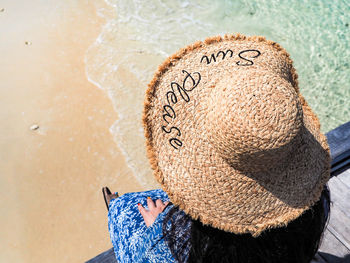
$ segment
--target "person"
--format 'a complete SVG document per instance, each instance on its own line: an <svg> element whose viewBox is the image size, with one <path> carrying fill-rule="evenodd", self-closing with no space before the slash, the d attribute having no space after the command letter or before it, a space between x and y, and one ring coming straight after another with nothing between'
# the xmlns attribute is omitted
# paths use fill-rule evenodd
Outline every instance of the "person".
<svg viewBox="0 0 350 263"><path fill-rule="evenodd" d="M203 42L197 42L182 49L167 59L158 69L148 87L144 104L143 120L148 158L161 189L125 194L120 197L105 187L103 191L108 210L108 226L117 261L122 262L310 262L317 251L329 217L330 195L327 185L330 175L330 152L326 137L321 131L319 120L299 91L297 74L289 54L277 43L260 36L246 36L237 34L208 38Z"/></svg>

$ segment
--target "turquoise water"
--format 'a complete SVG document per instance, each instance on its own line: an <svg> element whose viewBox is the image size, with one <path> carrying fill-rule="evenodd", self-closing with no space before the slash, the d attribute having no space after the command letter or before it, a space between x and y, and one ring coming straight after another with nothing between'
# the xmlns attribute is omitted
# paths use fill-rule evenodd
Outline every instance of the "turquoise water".
<svg viewBox="0 0 350 263"><path fill-rule="evenodd" d="M141 119L144 95L147 85L157 67L165 58L184 46L198 40L203 40L209 36L238 32L247 35L261 35L280 44L290 53L299 77L299 85L301 92L320 119L322 132L327 132L350 119L350 2L342 1L217 1L202 0L198 1L150 0L146 1L126 0L106 0L114 15L104 27L96 42L91 45L86 55L86 69L89 80L108 93L118 114L118 118L110 130L114 135L116 143L123 151L129 165L144 186L152 183L146 176L150 171L144 168L144 164L149 162L145 158L143 133Z"/></svg>

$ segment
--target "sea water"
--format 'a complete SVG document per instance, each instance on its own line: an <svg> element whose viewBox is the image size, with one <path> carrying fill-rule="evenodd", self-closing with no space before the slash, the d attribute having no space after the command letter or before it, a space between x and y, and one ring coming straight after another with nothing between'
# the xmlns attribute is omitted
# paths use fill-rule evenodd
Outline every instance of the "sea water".
<svg viewBox="0 0 350 263"><path fill-rule="evenodd" d="M110 130L134 174L143 186L149 187L153 184L147 159L145 151L145 142L142 124L142 113L144 96L147 86L158 66L164 59L186 45L210 36L239 33L247 35L261 35L282 45L290 54L299 77L299 86L301 92L320 119L322 131L326 132L350 120L350 2L345 0L341 1L314 1L226 0L199 0L187 1L165 0L106 0L112 14L96 40L87 51L85 60L88 79L98 87L107 92L118 115Z"/></svg>

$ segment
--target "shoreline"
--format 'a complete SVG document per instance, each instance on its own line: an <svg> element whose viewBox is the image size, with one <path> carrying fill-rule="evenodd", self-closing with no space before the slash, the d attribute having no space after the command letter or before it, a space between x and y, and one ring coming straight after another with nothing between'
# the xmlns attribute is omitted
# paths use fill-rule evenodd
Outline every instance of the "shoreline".
<svg viewBox="0 0 350 263"><path fill-rule="evenodd" d="M2 80L1 97L5 98L0 116L7 129L1 130L1 190L3 194L1 201L1 218L2 232L0 261L9 262L41 262L49 257L50 262L80 262L86 260L111 247L107 225L107 213L101 191L102 186L108 185L112 189L121 193L145 190L135 178L126 163L123 155L116 145L109 129L118 117L107 94L87 80L84 61L85 54L88 48L96 39L106 21L97 12L109 12L103 0L91 4L81 1L74 3L65 0L62 4L52 0L44 4L38 1L22 4L5 1L1 7L5 10L0 14L1 28L8 40L0 44L5 63L1 65L0 76Z"/></svg>

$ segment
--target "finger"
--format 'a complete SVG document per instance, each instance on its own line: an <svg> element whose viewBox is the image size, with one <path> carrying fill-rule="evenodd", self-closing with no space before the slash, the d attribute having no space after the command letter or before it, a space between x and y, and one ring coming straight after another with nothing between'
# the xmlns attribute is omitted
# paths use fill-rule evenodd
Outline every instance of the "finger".
<svg viewBox="0 0 350 263"><path fill-rule="evenodd" d="M148 211L140 204L138 204L138 208L140 212L144 219L145 219L146 215Z"/></svg>
<svg viewBox="0 0 350 263"><path fill-rule="evenodd" d="M161 199L157 199L156 202L156 206L161 208L165 206Z"/></svg>
<svg viewBox="0 0 350 263"><path fill-rule="evenodd" d="M147 227L148 227L155 221L152 218L152 214L151 216L150 211L146 210L142 205L138 205L138 208L142 216Z"/></svg>
<svg viewBox="0 0 350 263"><path fill-rule="evenodd" d="M149 210L154 209L156 206L153 201L150 197L147 197L147 203Z"/></svg>

